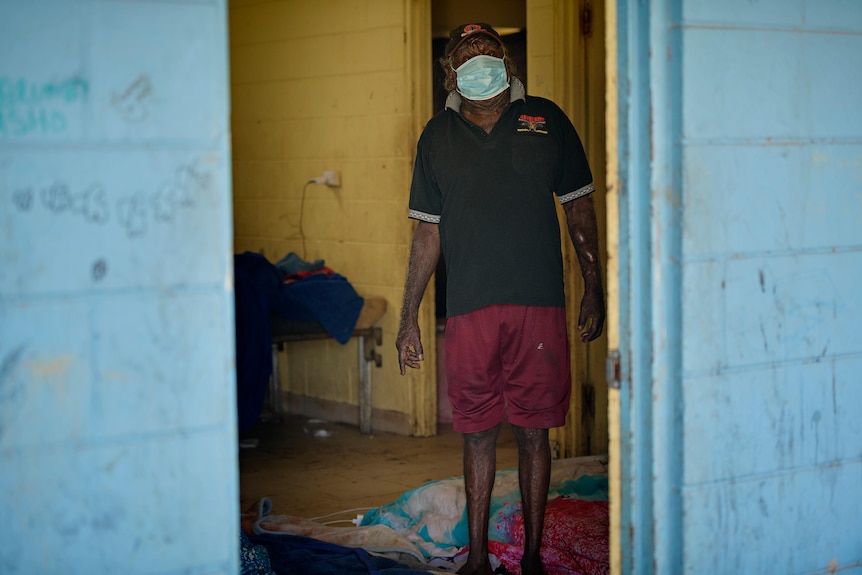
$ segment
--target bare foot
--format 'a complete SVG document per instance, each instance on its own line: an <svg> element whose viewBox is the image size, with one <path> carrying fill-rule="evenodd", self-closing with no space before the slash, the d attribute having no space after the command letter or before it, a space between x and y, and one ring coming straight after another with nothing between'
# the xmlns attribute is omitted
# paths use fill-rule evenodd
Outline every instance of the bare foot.
<svg viewBox="0 0 862 575"><path fill-rule="evenodd" d="M479 564L474 564L468 561L468 563L464 564L457 572L458 575L494 575L490 565L490 564L487 560Z"/></svg>
<svg viewBox="0 0 862 575"><path fill-rule="evenodd" d="M541 564L541 560L539 556L533 557L529 557L523 556L520 563L522 575L545 575Z"/></svg>

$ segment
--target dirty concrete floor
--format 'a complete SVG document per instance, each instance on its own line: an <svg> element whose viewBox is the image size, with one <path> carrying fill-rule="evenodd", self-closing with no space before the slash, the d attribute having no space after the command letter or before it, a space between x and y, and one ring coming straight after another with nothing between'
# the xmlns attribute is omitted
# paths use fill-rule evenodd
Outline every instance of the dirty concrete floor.
<svg viewBox="0 0 862 575"><path fill-rule="evenodd" d="M288 414L281 422L273 421L263 422L242 437L257 440L257 447L241 447L239 455L241 510L247 510L262 497L268 497L273 504L272 513L309 518L337 514L327 520L350 519L363 512L347 510L374 508L394 501L405 492L430 481L462 476L462 436L452 430L452 425L440 424L437 436L426 438L405 437L387 433L361 434L356 426L322 421ZM498 439L497 469L517 467L517 446L511 427L504 423Z"/></svg>

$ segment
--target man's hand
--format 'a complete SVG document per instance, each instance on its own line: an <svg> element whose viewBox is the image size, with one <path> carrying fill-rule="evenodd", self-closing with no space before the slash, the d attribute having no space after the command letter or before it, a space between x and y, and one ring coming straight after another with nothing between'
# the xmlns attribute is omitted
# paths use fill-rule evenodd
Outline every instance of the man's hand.
<svg viewBox="0 0 862 575"><path fill-rule="evenodd" d="M398 352L400 372L402 376L406 373L405 366L417 369L420 367L420 362L424 360L423 348L421 342L420 331L418 325L414 324L409 326L402 326L399 331L396 341L396 347Z"/></svg>
<svg viewBox="0 0 862 575"><path fill-rule="evenodd" d="M592 341L601 335L605 318L604 298L601 287L586 290L582 299L578 324L578 329L581 341L585 343Z"/></svg>
<svg viewBox="0 0 862 575"><path fill-rule="evenodd" d="M592 201L592 194L568 202L564 205L569 233L577 255L585 287L578 322L578 329L581 341L585 343L595 340L601 335L605 318L604 296L601 278L601 270L598 247L598 231L596 217Z"/></svg>
<svg viewBox="0 0 862 575"><path fill-rule="evenodd" d="M405 365L418 370L424 357L418 322L419 306L427 284L437 265L440 255L439 225L421 221L414 231L412 242L400 322L396 343L399 356L399 364L401 375L405 375Z"/></svg>

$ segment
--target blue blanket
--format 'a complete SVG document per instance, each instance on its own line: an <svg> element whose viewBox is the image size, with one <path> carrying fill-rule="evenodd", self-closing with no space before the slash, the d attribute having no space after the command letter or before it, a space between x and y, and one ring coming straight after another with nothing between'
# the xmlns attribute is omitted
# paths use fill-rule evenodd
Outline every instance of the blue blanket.
<svg viewBox="0 0 862 575"><path fill-rule="evenodd" d="M257 423L264 402L266 389L272 370L271 346L272 340L271 315L275 314L289 321L301 323L316 323L341 344L347 343L351 336L364 303L347 279L338 274L314 274L291 283L284 283L285 272L267 260L263 255L251 252L234 255L234 266L238 423L240 434ZM278 263L289 262L293 269L314 270L323 260L306 265L296 256Z"/></svg>
<svg viewBox="0 0 862 575"><path fill-rule="evenodd" d="M387 557L372 555L360 548L349 548L309 538L287 534L262 534L248 537L253 545L265 548L267 552L270 566L276 574L331 575L428 575L428 571L419 571Z"/></svg>
<svg viewBox="0 0 862 575"><path fill-rule="evenodd" d="M336 273L329 275L320 273L311 275L291 283L282 285L278 295L276 313L287 320L299 322L318 322L326 332L340 343L345 344L351 337L365 300L358 295L346 278Z"/></svg>

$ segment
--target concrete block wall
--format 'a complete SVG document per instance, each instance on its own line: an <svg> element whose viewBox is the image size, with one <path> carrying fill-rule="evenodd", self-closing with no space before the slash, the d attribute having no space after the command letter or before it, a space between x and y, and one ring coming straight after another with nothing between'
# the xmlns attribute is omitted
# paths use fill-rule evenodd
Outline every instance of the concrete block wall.
<svg viewBox="0 0 862 575"><path fill-rule="evenodd" d="M361 295L383 296L389 308L383 319L383 367L374 369L373 409L393 413L406 423L410 409L409 387L398 373L394 344L412 226L407 218L407 203L416 139L406 25L409 2L401 0L329 0L317 2L233 0L229 9L233 147L235 252L258 251L274 262L293 250L308 261L323 259L326 265L346 277ZM288 392L331 402L358 405L358 379L357 342L352 340L343 346L331 340L290 344L281 359ZM306 182L329 169L341 171L341 185L338 189Z"/></svg>
<svg viewBox="0 0 862 575"><path fill-rule="evenodd" d="M685 216L681 231L682 299L681 482L684 542L680 551L684 572L795 573L859 571L862 554L859 533L862 493L858 488L862 472L859 407L862 403L860 322L862 305L856 295L862 274L860 187L862 180L862 111L858 104L862 77L850 72L862 51L862 4L805 0L788 3L775 0L754 5L740 0L718 4L683 1L672 25L681 35L672 49L678 68L678 134L682 207Z"/></svg>
<svg viewBox="0 0 862 575"><path fill-rule="evenodd" d="M226 8L222 0L91 2L81 0L0 1L0 574L236 574L239 554L239 523L231 251L230 177Z"/></svg>

